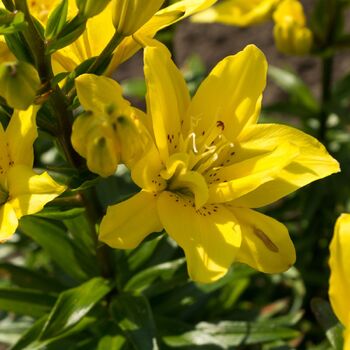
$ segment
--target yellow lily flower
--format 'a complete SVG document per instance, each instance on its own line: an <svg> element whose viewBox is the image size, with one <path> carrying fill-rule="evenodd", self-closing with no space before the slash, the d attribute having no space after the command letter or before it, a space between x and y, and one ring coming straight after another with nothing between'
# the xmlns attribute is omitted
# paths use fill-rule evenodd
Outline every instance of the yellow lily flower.
<svg viewBox="0 0 350 350"><path fill-rule="evenodd" d="M280 2L281 0L226 0L220 2L216 5L206 10L195 15L191 19L192 21L200 23L211 23L215 22L242 27L245 27L261 23L270 19L273 11Z"/></svg>
<svg viewBox="0 0 350 350"><path fill-rule="evenodd" d="M159 11L148 21L132 35L124 38L116 50L111 63L106 72L108 76L114 71L116 67L134 55L141 47L137 40L133 39L139 37L146 37L153 38L158 31L186 18L197 12L209 7L218 0L182 0ZM106 9L97 16L88 20L86 30L80 38L68 47L64 48L53 55L54 59L59 66L61 70L72 71L78 65L84 61L101 53L115 33L115 29L112 20L113 9L111 3ZM101 28L103 28L103 33L101 33Z"/></svg>
<svg viewBox="0 0 350 350"><path fill-rule="evenodd" d="M344 345L344 350L350 350L350 316L349 312L350 308L350 302L348 297L348 293L350 289L350 214L342 214L338 219L335 226L334 235L330 247L330 258L329 263L331 269L329 295L331 304L334 311L339 320L345 326L344 337L345 342Z"/></svg>
<svg viewBox="0 0 350 350"><path fill-rule="evenodd" d="M298 0L284 0L273 14L273 18L275 22L274 33L275 42L278 50L286 54L304 55L311 51L313 39L313 34L306 26L306 20L303 8L301 4Z"/></svg>
<svg viewBox="0 0 350 350"><path fill-rule="evenodd" d="M85 74L80 76L75 80L78 98L85 111L85 112L76 119L73 125L72 136L72 144L76 151L83 157L87 159L87 166L93 172L105 177L115 174L118 163L123 162L129 166L133 165L147 147L150 142L150 138L146 129L139 119L143 117L143 113L135 108L131 107L129 102L123 98L121 86L115 81L106 77L102 77L91 74Z"/></svg>
<svg viewBox="0 0 350 350"><path fill-rule="evenodd" d="M9 239L15 231L18 225L18 221L22 216L36 213L42 210L44 205L58 196L65 191L65 187L58 184L45 172L39 176L32 170L34 157L33 148L33 143L37 136L37 132L35 123L36 111L36 107L31 107L25 111L15 111L5 132L0 123L0 242Z"/></svg>
<svg viewBox="0 0 350 350"><path fill-rule="evenodd" d="M145 49L144 66L147 89L147 109L154 128L147 128L153 136L154 142L144 155L130 168L133 181L143 190L131 198L119 204L109 207L101 223L99 239L112 247L123 249L135 248L149 233L165 230L185 251L190 276L193 280L201 282L212 282L225 275L231 264L236 261L243 262L263 272L276 273L287 270L295 261L295 251L285 226L269 217L250 209L269 204L305 185L340 170L338 164L317 140L291 127L274 124L257 124L263 92L266 83L267 63L262 52L252 44L236 55L227 57L218 64L204 81L191 101L186 84L180 72L174 64L167 49L159 43Z"/></svg>

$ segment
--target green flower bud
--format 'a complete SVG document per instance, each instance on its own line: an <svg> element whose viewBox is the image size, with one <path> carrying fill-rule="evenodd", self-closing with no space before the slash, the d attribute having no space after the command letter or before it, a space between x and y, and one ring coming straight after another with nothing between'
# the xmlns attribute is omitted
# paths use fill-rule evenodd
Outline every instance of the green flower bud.
<svg viewBox="0 0 350 350"><path fill-rule="evenodd" d="M76 4L79 10L79 11L84 17L89 18L93 17L97 15L101 12L103 11L110 1L111 0L76 0Z"/></svg>
<svg viewBox="0 0 350 350"><path fill-rule="evenodd" d="M131 35L134 33L150 19L160 8L165 1L163 0L112 0L112 5L113 23L116 30L119 33L126 36Z"/></svg>
<svg viewBox="0 0 350 350"><path fill-rule="evenodd" d="M21 110L26 110L33 102L36 96L37 91L41 85L39 76L35 68L31 65L22 61L16 62L4 63L0 65L0 94L7 102L7 104L13 108Z"/></svg>

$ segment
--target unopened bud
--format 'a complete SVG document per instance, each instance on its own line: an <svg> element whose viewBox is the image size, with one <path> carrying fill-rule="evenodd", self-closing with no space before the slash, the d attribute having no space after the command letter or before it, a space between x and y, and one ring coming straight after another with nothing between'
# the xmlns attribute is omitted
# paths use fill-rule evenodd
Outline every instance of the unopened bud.
<svg viewBox="0 0 350 350"><path fill-rule="evenodd" d="M117 127L116 129L118 138L120 143L121 151L121 161L125 164L130 168L140 159L150 145L151 143L151 138L145 126L139 119L136 115L136 110L134 110L133 113L128 116L121 115L116 118L116 123Z"/></svg>
<svg viewBox="0 0 350 350"><path fill-rule="evenodd" d="M150 19L160 8L164 2L164 0L112 0L112 5L113 23L116 30L119 33L126 36L131 35L134 33Z"/></svg>
<svg viewBox="0 0 350 350"><path fill-rule="evenodd" d="M5 99L10 107L21 110L26 110L34 101L37 91L41 85L39 76L35 68L31 65L22 61L16 62L4 63L0 65L0 95Z"/></svg>
<svg viewBox="0 0 350 350"><path fill-rule="evenodd" d="M79 10L80 14L82 14L84 17L89 18L93 17L97 15L101 12L103 11L110 1L111 0L76 0L76 4Z"/></svg>
<svg viewBox="0 0 350 350"><path fill-rule="evenodd" d="M107 177L114 174L120 159L120 151L118 141L113 126L109 124L107 120L103 121L104 120L90 111L79 116L75 121L73 125L72 136L71 138L74 149L83 157L87 159L87 167L93 172L98 174L103 177Z"/></svg>

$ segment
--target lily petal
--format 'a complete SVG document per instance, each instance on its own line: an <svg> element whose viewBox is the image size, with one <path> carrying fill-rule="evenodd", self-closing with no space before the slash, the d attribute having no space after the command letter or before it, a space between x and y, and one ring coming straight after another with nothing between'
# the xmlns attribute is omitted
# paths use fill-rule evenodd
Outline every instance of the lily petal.
<svg viewBox="0 0 350 350"><path fill-rule="evenodd" d="M165 191L160 194L157 205L160 219L167 233L184 249L187 261L189 274L194 281L205 283L213 282L226 274L230 266L234 261L238 250L241 244L241 231L236 219L232 213L222 206L209 205L198 210L194 207L194 203L190 198L178 195Z"/></svg>
<svg viewBox="0 0 350 350"><path fill-rule="evenodd" d="M18 225L18 220L16 216L16 214L13 208L10 203L5 203L4 205L0 206L0 242L9 239L15 232Z"/></svg>
<svg viewBox="0 0 350 350"><path fill-rule="evenodd" d="M178 151L179 143L179 139L181 132L181 117L185 116L190 100L189 93L186 84L182 75L171 59L170 53L165 46L158 45L153 47L146 47L144 57L144 67L147 90L147 109L152 116L155 139L162 160L165 162L169 155Z"/></svg>
<svg viewBox="0 0 350 350"><path fill-rule="evenodd" d="M238 134L247 126L256 122L260 112L262 93L266 85L267 63L264 55L255 45L249 45L244 50L233 56L229 56L219 62L200 86L191 103L188 114L193 120L198 121L198 126L193 130L197 136L202 135L198 141L204 143L209 136L213 126L219 122L223 133L229 141L234 142Z"/></svg>
<svg viewBox="0 0 350 350"><path fill-rule="evenodd" d="M349 265L350 257L350 214L342 214L338 219L335 226L334 235L330 245L330 257L329 264L331 269L329 295L332 307L335 313L344 326L350 326L350 319L349 315L350 305L350 301L348 295L350 288L350 263ZM348 349L345 346L344 349Z"/></svg>
<svg viewBox="0 0 350 350"><path fill-rule="evenodd" d="M232 203L236 206L241 206L255 208L270 204L304 186L314 181L325 177L340 170L338 162L330 156L324 146L314 138L294 128L288 126L272 124L259 124L248 129L239 142L240 151L236 153L248 156L255 153L274 149L277 145L289 140L293 145L299 149L299 155L295 157L293 161L283 169L279 173L272 181L263 184L254 191L237 199Z"/></svg>
<svg viewBox="0 0 350 350"><path fill-rule="evenodd" d="M40 175L38 175L27 166L19 165L9 169L8 174L8 179L9 201L16 212L17 218L19 218L25 215L30 215L41 211L46 204L51 201L65 191L66 187L58 184L45 172Z"/></svg>
<svg viewBox="0 0 350 350"><path fill-rule="evenodd" d="M101 223L100 230L99 240L114 248L125 249L131 249L137 247L145 237L154 232L158 232L162 231L163 227L159 219L156 207L156 197L152 192L142 191L129 199L118 204L108 207L107 212Z"/></svg>
<svg viewBox="0 0 350 350"><path fill-rule="evenodd" d="M5 131L4 132L1 122L0 125L0 185L4 186L5 182L5 176L9 166L9 161L8 148L6 144L6 140Z"/></svg>
<svg viewBox="0 0 350 350"><path fill-rule="evenodd" d="M292 144L284 142L276 147L277 148L269 152L251 157L226 167L209 172L206 177L209 184L209 202L214 203L232 201L254 190L260 186L271 181L278 176L282 169L292 162L299 154L299 149Z"/></svg>
<svg viewBox="0 0 350 350"><path fill-rule="evenodd" d="M153 38L159 30L163 29L184 19L199 11L206 9L216 2L218 0L182 0L184 1L179 1L159 11L143 26L132 36L129 36L124 39L117 48L113 56L113 58L106 72L107 75L111 75L116 68L135 54L135 53L143 47L133 38L141 37L142 38L146 37Z"/></svg>
<svg viewBox="0 0 350 350"><path fill-rule="evenodd" d="M92 111L104 114L108 113L108 109L116 109L121 115L126 112L129 114L131 109L130 102L123 98L121 86L115 81L109 78L92 74L83 74L76 79L75 81L78 97L80 102L86 111Z"/></svg>
<svg viewBox="0 0 350 350"><path fill-rule="evenodd" d="M263 22L267 20L271 17L272 12L276 5L281 0L248 0L250 1L242 0L226 0L204 11L193 16L193 22L206 23L211 23L215 22L242 27L244 27Z"/></svg>
<svg viewBox="0 0 350 350"><path fill-rule="evenodd" d="M24 165L32 167L34 159L33 144L37 137L36 118L37 107L32 106L24 111L15 111L5 132L7 141L10 160L14 165Z"/></svg>
<svg viewBox="0 0 350 350"><path fill-rule="evenodd" d="M237 260L250 266L259 271L266 273L280 273L286 271L295 263L296 255L294 246L291 240L286 227L279 222L267 216L252 210L243 208L237 208L231 207L230 209L237 218L240 224L242 232L242 244L237 256Z"/></svg>

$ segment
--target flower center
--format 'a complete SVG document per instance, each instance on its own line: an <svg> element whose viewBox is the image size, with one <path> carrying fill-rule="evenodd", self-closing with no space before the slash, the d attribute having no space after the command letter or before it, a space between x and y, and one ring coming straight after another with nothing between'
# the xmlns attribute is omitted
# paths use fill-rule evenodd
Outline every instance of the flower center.
<svg viewBox="0 0 350 350"><path fill-rule="evenodd" d="M0 184L0 205L2 205L6 203L8 199L9 196L8 192L4 190L1 186Z"/></svg>

